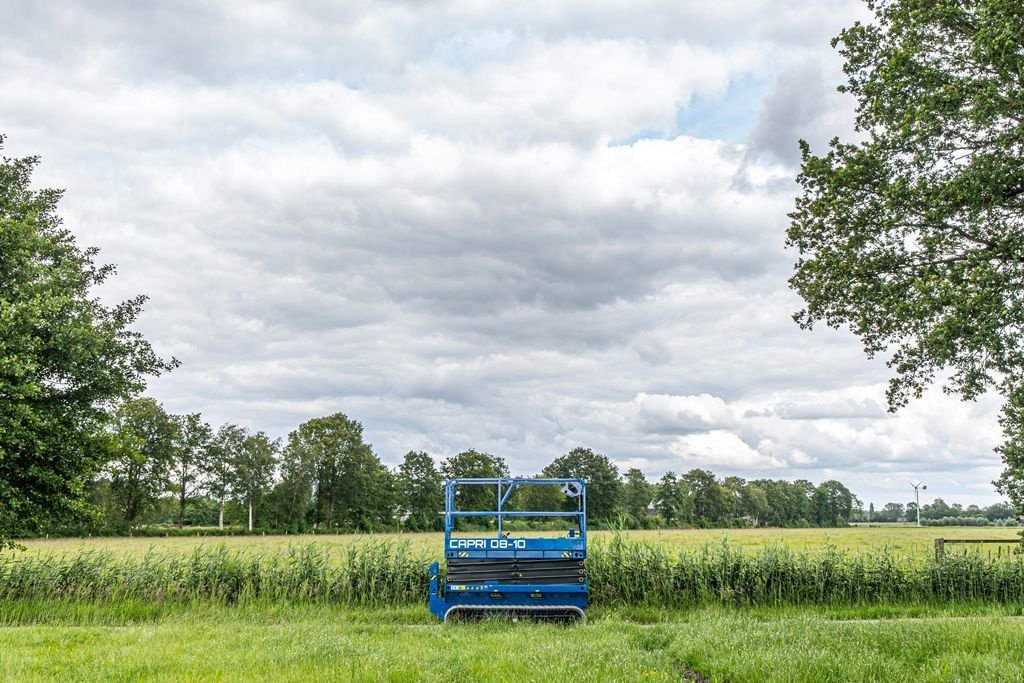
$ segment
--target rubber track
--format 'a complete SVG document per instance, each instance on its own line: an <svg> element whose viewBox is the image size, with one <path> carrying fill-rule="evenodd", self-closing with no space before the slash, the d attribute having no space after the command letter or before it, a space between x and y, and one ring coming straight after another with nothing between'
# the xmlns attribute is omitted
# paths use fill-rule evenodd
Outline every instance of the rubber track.
<svg viewBox="0 0 1024 683"><path fill-rule="evenodd" d="M563 622L575 622L581 624L586 624L586 616L583 610L577 606L563 605L531 606L468 606L454 606L447 611L444 616L444 622L460 618L464 619L483 618L490 615L499 616L515 619L522 616L534 621L542 621L549 620Z"/></svg>

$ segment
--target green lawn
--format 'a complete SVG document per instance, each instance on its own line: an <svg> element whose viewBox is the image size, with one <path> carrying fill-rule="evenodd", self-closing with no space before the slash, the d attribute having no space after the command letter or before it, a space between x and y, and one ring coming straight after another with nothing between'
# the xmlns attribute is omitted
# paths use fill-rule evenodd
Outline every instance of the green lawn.
<svg viewBox="0 0 1024 683"><path fill-rule="evenodd" d="M586 626L559 626L494 622L440 625L422 607L374 612L324 607L195 607L174 609L144 606L139 609L34 605L22 610L9 604L1 606L8 625L0 628L0 675L9 680L200 680L543 681L553 680L618 681L704 680L723 681L1020 681L1024 650L1024 622L1010 611L939 612L925 618L850 620L851 614L802 610L774 611L705 609L675 614L626 610L595 611Z"/></svg>
<svg viewBox="0 0 1024 683"><path fill-rule="evenodd" d="M836 529L766 529L630 531L625 534L632 539L640 539L675 546L697 546L727 538L729 542L747 548L755 548L770 544L781 544L797 550L823 548L828 545L855 551L885 548L914 554L931 552L935 538L991 538L1012 540L1019 539L1019 529L1002 527L934 527L887 526L883 527L855 527ZM164 553L188 553L199 544L226 544L233 548L257 551L275 551L294 543L315 543L330 547L349 543L370 537L365 535L309 536L282 536L271 536L56 539L39 539L24 542L31 553L73 554L83 549L102 549L121 554L141 556L151 549ZM399 538L408 540L414 549L440 555L444 535L437 533L414 533L409 534L378 534L372 538ZM598 541L608 537L611 532L591 532L591 541Z"/></svg>

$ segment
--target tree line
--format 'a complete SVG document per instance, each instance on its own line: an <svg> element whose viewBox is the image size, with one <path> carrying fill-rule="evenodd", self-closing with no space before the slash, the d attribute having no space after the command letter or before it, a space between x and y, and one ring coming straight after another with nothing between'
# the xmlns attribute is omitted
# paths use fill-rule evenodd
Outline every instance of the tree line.
<svg viewBox="0 0 1024 683"><path fill-rule="evenodd" d="M152 398L135 398L117 408L109 431L112 459L87 485L96 513L79 532L122 532L140 524L213 525L223 528L226 522L247 528L298 533L312 531L368 531L399 528L413 531L441 529L444 478L511 476L504 458L471 449L438 462L424 451L409 451L395 469L387 467L364 439L362 424L341 413L309 420L290 433L285 442L231 423L213 429L199 414L173 415ZM694 469L678 475L671 471L652 483L638 467L622 471L606 456L580 446L553 461L535 475L545 477L581 477L587 481L588 522L621 527L840 526L855 516L860 501L840 482L832 480L815 485L805 480L744 479L734 476L719 478L706 469ZM575 504L552 487L522 487L507 503L510 510L547 510ZM493 508L497 491L489 487L466 487L457 493L461 509ZM520 525L551 525L550 520L520 521Z"/></svg>
<svg viewBox="0 0 1024 683"><path fill-rule="evenodd" d="M945 520L955 520L958 525L975 525L988 523L1017 524L1017 510L1008 502L1000 502L984 507L973 504L965 506L959 503L948 504L941 498L936 498L932 503L920 505L920 518L923 523L933 523ZM917 504L912 501L905 504L892 502L886 504L876 511L872 503L866 512L862 511L858 521L884 523L915 522L917 518Z"/></svg>

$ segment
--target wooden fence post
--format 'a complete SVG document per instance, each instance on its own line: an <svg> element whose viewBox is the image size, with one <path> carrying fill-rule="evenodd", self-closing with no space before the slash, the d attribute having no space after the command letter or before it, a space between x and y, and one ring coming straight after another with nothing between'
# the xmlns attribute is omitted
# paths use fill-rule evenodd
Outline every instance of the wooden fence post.
<svg viewBox="0 0 1024 683"><path fill-rule="evenodd" d="M936 538L934 542L935 554L935 558L937 562L941 562L944 558L944 551L945 539L941 538Z"/></svg>

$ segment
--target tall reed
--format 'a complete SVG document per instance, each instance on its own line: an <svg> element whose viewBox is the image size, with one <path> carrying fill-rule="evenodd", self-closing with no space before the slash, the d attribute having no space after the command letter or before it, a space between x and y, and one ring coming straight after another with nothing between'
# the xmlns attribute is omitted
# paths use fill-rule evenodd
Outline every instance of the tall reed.
<svg viewBox="0 0 1024 683"><path fill-rule="evenodd" d="M852 553L830 548L820 552L796 551L780 546L767 546L752 553L723 542L688 550L615 536L591 544L586 564L592 604L605 606L628 605L683 607L707 604L744 605L789 605L972 601L1024 603L1024 555L1002 560L977 554L950 554L940 561L888 552ZM383 607L424 603L427 595L429 554L413 551L405 541L362 541L333 549L313 544L293 545L279 552L253 553L228 549L225 545L200 546L187 556L151 552L140 558L121 557L105 552L87 551L72 555L19 556L8 553L0 555L0 600L45 600L236 603L256 600L289 603L324 602L350 606Z"/></svg>

